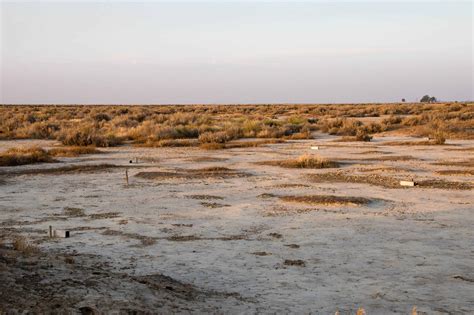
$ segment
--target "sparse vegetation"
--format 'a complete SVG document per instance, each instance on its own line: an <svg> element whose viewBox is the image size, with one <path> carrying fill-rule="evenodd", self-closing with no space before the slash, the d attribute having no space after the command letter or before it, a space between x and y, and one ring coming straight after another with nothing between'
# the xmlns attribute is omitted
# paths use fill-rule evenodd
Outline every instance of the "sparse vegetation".
<svg viewBox="0 0 474 315"><path fill-rule="evenodd" d="M439 131L451 139L473 139L474 103L418 104L401 103L372 105L358 104L336 105L236 105L231 107L222 105L159 106L6 106L0 107L0 139L54 139L62 141L64 145L105 147L119 145L125 141L131 141L137 145L160 146L174 146L195 145L196 141L159 142L164 140L193 139L202 144L209 143L223 144L233 140L245 138L275 138L296 140L312 138L312 132L317 130L335 135L355 137L356 141L368 141L372 134L385 131L402 130L408 135L419 136L431 136ZM359 118L379 116L379 120L366 122Z"/></svg>
<svg viewBox="0 0 474 315"><path fill-rule="evenodd" d="M317 156L310 155L306 154L294 159L281 160L273 161L268 161L260 162L257 164L277 166L288 168L311 168L315 169L326 168L335 168L339 167L339 163Z"/></svg>
<svg viewBox="0 0 474 315"><path fill-rule="evenodd" d="M39 147L31 147L27 148L11 148L4 152L0 153L0 166L15 166L28 164L41 163L50 163L55 161L47 151Z"/></svg>
<svg viewBox="0 0 474 315"><path fill-rule="evenodd" d="M357 205L357 206L361 205L365 205L371 202L372 200L366 198L360 197L335 196L333 195L311 195L309 196L279 196L280 200L287 202L291 202L302 203L313 205Z"/></svg>
<svg viewBox="0 0 474 315"><path fill-rule="evenodd" d="M72 147L60 147L51 149L48 151L49 155L57 157L75 157L80 155L89 154L98 154L103 152L99 150L98 150L94 147L84 147L74 146Z"/></svg>

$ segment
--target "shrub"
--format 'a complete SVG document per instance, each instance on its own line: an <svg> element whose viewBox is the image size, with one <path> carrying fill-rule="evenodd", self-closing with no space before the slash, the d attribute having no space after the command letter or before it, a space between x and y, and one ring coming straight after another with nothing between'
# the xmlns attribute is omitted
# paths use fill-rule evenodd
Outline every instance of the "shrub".
<svg viewBox="0 0 474 315"><path fill-rule="evenodd" d="M440 145L445 144L446 139L444 133L440 131L437 131L433 136L433 143L436 144Z"/></svg>
<svg viewBox="0 0 474 315"><path fill-rule="evenodd" d="M355 137L356 141L363 141L368 142L372 140L372 135L371 137L366 129L359 129L357 132Z"/></svg>

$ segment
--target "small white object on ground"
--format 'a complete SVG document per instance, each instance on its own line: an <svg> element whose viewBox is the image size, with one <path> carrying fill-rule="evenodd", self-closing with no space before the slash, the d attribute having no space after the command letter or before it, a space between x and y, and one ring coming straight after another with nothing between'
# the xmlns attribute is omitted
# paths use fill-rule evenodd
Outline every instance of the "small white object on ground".
<svg viewBox="0 0 474 315"><path fill-rule="evenodd" d="M400 185L403 186L415 186L415 182L413 181L400 181Z"/></svg>
<svg viewBox="0 0 474 315"><path fill-rule="evenodd" d="M64 230L54 230L54 237L67 238L71 237L70 236L70 231Z"/></svg>
<svg viewBox="0 0 474 315"><path fill-rule="evenodd" d="M311 149L314 150L319 150L319 147L317 146L312 146Z"/></svg>

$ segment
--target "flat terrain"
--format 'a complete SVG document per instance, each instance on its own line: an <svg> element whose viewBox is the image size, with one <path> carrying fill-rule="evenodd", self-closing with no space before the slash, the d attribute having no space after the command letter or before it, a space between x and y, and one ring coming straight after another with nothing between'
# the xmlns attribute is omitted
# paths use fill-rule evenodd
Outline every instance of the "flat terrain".
<svg viewBox="0 0 474 315"><path fill-rule="evenodd" d="M13 250L7 241L0 249L0 310L52 310L76 312L106 311L250 313L282 313L353 314L361 306L370 314L408 314L415 305L420 314L474 314L474 203L472 167L474 140L449 140L443 145L397 145L392 143L415 140L409 137L376 137L370 142L335 142L336 137L314 132L314 139L271 144L256 147L206 151L196 147L145 148L128 145L99 149L106 153L58 158L60 162L0 168L0 227L3 238L22 235L36 250L20 252ZM311 169L285 168L268 162L299 157L304 154L312 154L339 162L339 168ZM36 140L8 140L0 142L0 151L14 146L38 144L44 148L57 147L58 141ZM56 229L71 230L71 238L47 238L49 225ZM420 184L414 187L400 187L399 180L413 180Z"/></svg>

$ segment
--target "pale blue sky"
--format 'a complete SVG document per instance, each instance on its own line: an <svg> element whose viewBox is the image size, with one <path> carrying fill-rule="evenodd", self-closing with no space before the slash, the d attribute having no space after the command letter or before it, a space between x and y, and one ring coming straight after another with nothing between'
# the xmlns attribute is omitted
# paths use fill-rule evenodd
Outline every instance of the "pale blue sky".
<svg viewBox="0 0 474 315"><path fill-rule="evenodd" d="M316 1L303 3L277 2L112 2L73 2L67 1L45 2L3 2L1 6L1 78L0 103L265 103L392 102L405 98L410 101L419 99L424 94L434 95L443 100L473 100L473 5L471 1L404 2Z"/></svg>

